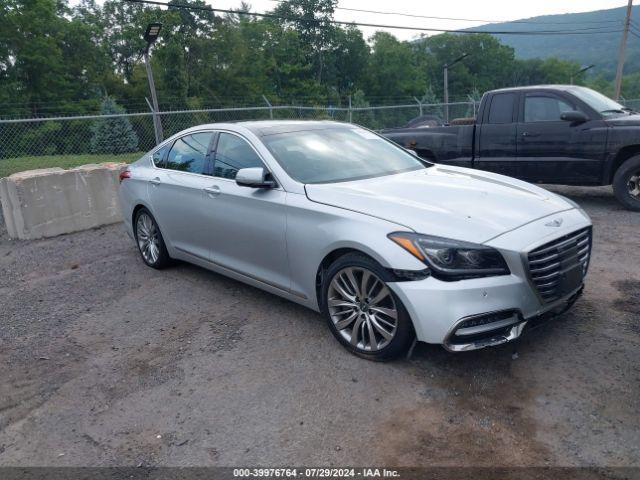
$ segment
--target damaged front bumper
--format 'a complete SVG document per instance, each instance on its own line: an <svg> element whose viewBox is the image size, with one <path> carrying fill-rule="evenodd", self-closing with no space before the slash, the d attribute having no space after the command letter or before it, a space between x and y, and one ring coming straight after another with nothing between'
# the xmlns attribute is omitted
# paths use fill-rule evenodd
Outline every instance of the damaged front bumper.
<svg viewBox="0 0 640 480"><path fill-rule="evenodd" d="M576 292L557 302L547 311L525 319L519 310L508 310L473 316L461 319L454 327L443 343L444 348L453 352L469 351L502 344L512 341L520 337L524 332L564 313L573 305L582 294L585 285L582 285Z"/></svg>

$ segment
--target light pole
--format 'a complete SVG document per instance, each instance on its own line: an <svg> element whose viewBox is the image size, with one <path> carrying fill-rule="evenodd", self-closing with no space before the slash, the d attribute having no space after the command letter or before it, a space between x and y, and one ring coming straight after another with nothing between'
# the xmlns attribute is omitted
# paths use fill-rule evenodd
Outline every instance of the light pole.
<svg viewBox="0 0 640 480"><path fill-rule="evenodd" d="M152 45L157 39L163 24L155 22L148 25L144 34L144 39L148 42L144 52L145 65L152 101L153 119L156 141L156 145L163 141L163 134L161 122L158 114L159 110L153 74L149 57L149 51Z"/></svg>
<svg viewBox="0 0 640 480"><path fill-rule="evenodd" d="M570 84L573 85L574 83L574 77L575 77L581 74L594 67L594 65L592 64L587 66L586 66L575 72L571 74L570 80Z"/></svg>
<svg viewBox="0 0 640 480"><path fill-rule="evenodd" d="M470 55L467 53L463 53L463 54L451 62L443 66L443 72L444 94L444 107L445 123L449 123L449 109L448 102L449 104L448 85L448 69L464 59Z"/></svg>

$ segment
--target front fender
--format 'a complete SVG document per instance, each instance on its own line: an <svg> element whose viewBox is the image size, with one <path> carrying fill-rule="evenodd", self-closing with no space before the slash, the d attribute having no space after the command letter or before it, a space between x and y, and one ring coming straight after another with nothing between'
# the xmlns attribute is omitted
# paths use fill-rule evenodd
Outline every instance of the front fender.
<svg viewBox="0 0 640 480"><path fill-rule="evenodd" d="M310 201L305 195L289 194L287 198L287 246L291 275L291 291L308 299L308 306L318 310L318 300L316 296L316 275L323 260L331 253L340 249L349 249L359 251L371 257L386 268L409 270L423 270L425 265L386 237L393 231L407 231L406 227L384 220L356 212Z"/></svg>

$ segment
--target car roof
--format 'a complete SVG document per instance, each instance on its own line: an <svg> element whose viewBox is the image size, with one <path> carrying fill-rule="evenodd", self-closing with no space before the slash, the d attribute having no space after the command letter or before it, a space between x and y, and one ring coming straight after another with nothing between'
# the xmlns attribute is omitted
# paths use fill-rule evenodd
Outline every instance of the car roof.
<svg viewBox="0 0 640 480"><path fill-rule="evenodd" d="M517 87L510 87L492 90L487 93L508 92L516 91L539 90L557 90L566 91L571 89L580 88L585 88L578 86L574 85L552 84L544 84L542 85L521 86Z"/></svg>
<svg viewBox="0 0 640 480"><path fill-rule="evenodd" d="M192 127L180 133L203 129L213 129L222 128L239 131L241 127L250 131L260 137L276 134L303 131L341 128L346 129L358 128L356 125L342 122L332 121L300 120L252 120L250 121L239 121L205 124Z"/></svg>
<svg viewBox="0 0 640 480"><path fill-rule="evenodd" d="M332 128L355 128L355 125L341 122L331 121L299 120L264 120L262 121L243 121L237 123L251 131L258 136L264 136L285 133L302 131L319 130Z"/></svg>

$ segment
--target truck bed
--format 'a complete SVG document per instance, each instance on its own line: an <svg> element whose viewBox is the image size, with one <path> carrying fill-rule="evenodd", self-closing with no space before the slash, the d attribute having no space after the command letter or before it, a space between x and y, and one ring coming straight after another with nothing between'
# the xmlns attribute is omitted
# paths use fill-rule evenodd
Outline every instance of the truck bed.
<svg viewBox="0 0 640 480"><path fill-rule="evenodd" d="M381 134L403 147L413 150L422 158L439 163L443 163L471 168L473 163L474 137L476 125L457 125L420 128L398 128L381 130Z"/></svg>

